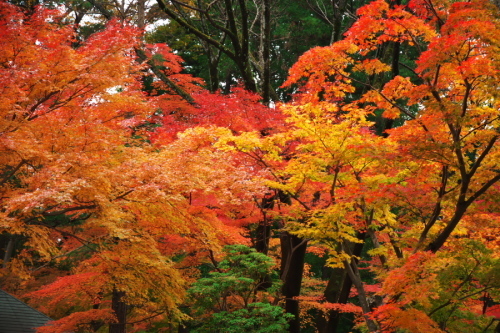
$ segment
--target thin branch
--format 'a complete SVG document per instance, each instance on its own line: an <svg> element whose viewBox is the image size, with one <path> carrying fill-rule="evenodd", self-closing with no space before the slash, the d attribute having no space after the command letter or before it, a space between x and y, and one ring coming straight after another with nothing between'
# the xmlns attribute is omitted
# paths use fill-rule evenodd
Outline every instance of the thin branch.
<svg viewBox="0 0 500 333"><path fill-rule="evenodd" d="M149 59L146 54L142 49L135 47L134 49L136 54L142 62L146 61L155 75L168 86L173 89L176 93L189 103L193 105L195 104L194 98L178 85L170 79L159 69L159 67L154 64L153 60Z"/></svg>
<svg viewBox="0 0 500 333"><path fill-rule="evenodd" d="M443 198L446 193L446 189L448 177L448 166L443 164L441 173L442 172L440 188L438 194L438 198L437 198L433 212L429 220L425 225L424 229L421 234L420 238L416 247L413 253L416 253L420 248L427 237L428 233L438 219L441 213L442 206L441 205Z"/></svg>
<svg viewBox="0 0 500 333"><path fill-rule="evenodd" d="M128 322L125 324L134 324L139 323L144 321L149 320L160 315L164 314L167 311L160 311L162 312L158 312L152 315L147 317L140 320L139 320L132 322Z"/></svg>
<svg viewBox="0 0 500 333"><path fill-rule="evenodd" d="M207 251L209 251L209 257L214 267L217 271L217 272L222 273L223 271L218 267L218 263L215 258L213 251L211 249Z"/></svg>
<svg viewBox="0 0 500 333"><path fill-rule="evenodd" d="M481 195L485 192L494 184L500 180L500 173L494 177L485 183L484 183L482 187L472 195L469 198L465 203L467 207L471 204Z"/></svg>
<svg viewBox="0 0 500 333"><path fill-rule="evenodd" d="M164 0L157 0L159 7L168 15L174 20L189 31L195 35L199 38L214 46L222 51L230 58L234 61L238 61L236 55L218 41L206 34L202 32L192 25L185 20L181 18L167 6Z"/></svg>
<svg viewBox="0 0 500 333"><path fill-rule="evenodd" d="M135 189L130 189L132 190L129 190L120 195L113 199L113 200L117 200L122 199L129 194L135 191Z"/></svg>
<svg viewBox="0 0 500 333"><path fill-rule="evenodd" d="M473 164L470 171L469 172L469 176L471 179L481 164L482 162L489 153L493 147L499 136L495 136L490 139L490 140L484 150L481 154Z"/></svg>
<svg viewBox="0 0 500 333"><path fill-rule="evenodd" d="M492 289L492 287L486 287L466 295L456 299L456 300L460 301L473 296L484 292L485 291ZM436 312L437 311L453 303L453 300L451 299L434 309L429 313L429 316Z"/></svg>
<svg viewBox="0 0 500 333"><path fill-rule="evenodd" d="M27 161L23 159L22 159L16 167L5 175L0 182L0 186L2 186L24 165L27 164Z"/></svg>
<svg viewBox="0 0 500 333"><path fill-rule="evenodd" d="M97 208L97 205L93 204L93 205L82 206L78 206L69 208L66 208L61 210L49 212L45 211L47 212L42 213L43 216L56 216L64 214L68 212L81 210L88 209L92 209Z"/></svg>
<svg viewBox="0 0 500 333"><path fill-rule="evenodd" d="M56 259L63 258L61 257L66 257L70 255L74 252L86 247L88 248L88 244L84 244L70 251L60 255L53 257L46 263L45 264L35 268L30 271L34 272L37 271L49 265L50 265L50 263Z"/></svg>
<svg viewBox="0 0 500 333"><path fill-rule="evenodd" d="M86 0L89 2L108 20L112 19L114 15L111 11L107 10L101 2L94 0Z"/></svg>

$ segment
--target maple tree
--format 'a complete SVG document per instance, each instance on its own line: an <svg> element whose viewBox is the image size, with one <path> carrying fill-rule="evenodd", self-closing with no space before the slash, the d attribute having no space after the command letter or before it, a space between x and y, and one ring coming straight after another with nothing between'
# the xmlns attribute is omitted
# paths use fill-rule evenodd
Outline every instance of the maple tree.
<svg viewBox="0 0 500 333"><path fill-rule="evenodd" d="M125 206L122 199L133 190L125 184L127 178L123 162L130 129L143 121L151 110L151 105L145 102L134 75L139 70L130 57L137 33L133 27L111 22L107 29L91 38L77 49L72 48L74 34L71 27L58 27L58 11L39 10L29 17L25 17L14 7L2 2L2 139L2 228L13 239L22 239L22 246L15 257L4 263L5 275L19 277L17 284L27 279L39 269L75 255L90 260L74 268L73 275L60 279L40 293L46 296L55 293L63 298L54 298L53 303L72 300L80 311L87 309L78 305L86 303L92 309L90 314L85 314L84 323L101 320L108 323L113 314L97 305L109 290L125 291L127 278L133 272L119 271L131 263L146 265L155 257L156 263L148 269L140 270L169 284L178 285L182 281L150 241L133 247L120 240L128 236L120 226L134 213ZM173 292L162 296L164 304L171 310L181 294ZM119 263L119 257L129 258L130 263ZM136 295L136 299L149 299L146 294ZM143 258L141 250L151 254ZM59 289L64 284L67 288L61 293ZM106 258L101 263L94 262L99 258ZM67 285L74 285L69 291Z"/></svg>
<svg viewBox="0 0 500 333"><path fill-rule="evenodd" d="M497 330L500 271L498 227L498 132L499 14L497 8L485 0L465 2L413 0L406 4L376 0L357 10L358 19L340 39L337 25L334 45L310 49L293 66L283 87L294 91L291 102L271 109L259 103L261 97L236 86L224 94L204 91L202 81L183 72L182 59L166 45L141 43L142 31L125 22L118 22L107 6L100 9L107 20L106 29L79 40L73 26L65 25L59 11L38 8L27 14L2 1L0 11L1 164L3 268L0 275L4 286L18 294L26 293L33 303L58 320L39 331L100 330L108 324L110 332L147 329L212 331L220 327L242 323L236 330L284 331L287 325L292 333L314 324L319 332L338 330L341 316L352 316L358 330L393 332L485 332ZM204 313L190 312L191 319L180 308L190 304ZM222 249L225 244L252 244L261 254L240 245ZM276 268L264 254L279 258ZM245 83L253 89L251 72ZM281 283L272 278L278 270Z"/></svg>
<svg viewBox="0 0 500 333"><path fill-rule="evenodd" d="M248 133L223 139L228 148L248 153L273 172L267 185L289 195L292 204L275 210L278 217L287 220L286 230L299 238L293 250L308 242L322 246L328 253L328 265L335 268L338 289L346 279L354 286L364 322L369 331L406 329L410 331L435 332L446 330L459 332L472 321L477 332L489 328L496 318L486 317L488 305L482 299L483 293L492 291L493 299L498 298L498 256L489 251L498 250L498 239L491 234L497 227L497 205L492 199L497 195L499 175L495 167L497 159L498 117L497 85L498 77L498 10L485 0L462 3L411 1L405 6L376 1L358 10L359 20L346 32L346 38L328 47L314 48L301 57L292 68L286 85L296 84L299 90L293 103L283 107L291 130L264 138ZM396 44L417 54L416 66L407 77L393 75L387 80L372 80L394 72L390 64L377 57L378 48ZM360 243L371 243L369 267L380 285L370 292L359 271ZM403 122L401 126L387 129L384 136L376 136L370 119L376 114ZM470 304L484 305L484 312L470 312ZM465 259L467 251L473 251L474 264Z"/></svg>
<svg viewBox="0 0 500 333"><path fill-rule="evenodd" d="M74 27L61 25L59 11L40 8L27 17L17 7L1 2L0 7L1 49L0 53L2 101L1 113L2 189L2 237L10 239L5 251L2 274L3 287L20 294L25 293L41 309L58 320L38 330L42 332L62 332L79 329L95 331L108 324L110 332L124 332L126 327L147 328L153 321L166 320L177 323L186 318L177 307L183 302L190 272L181 273L181 268L192 265L213 251L217 252L222 244L244 242L239 226L226 223L227 213L207 209L208 202L236 210L240 201L262 191L262 186L249 180L244 165L238 165L231 156L212 148L208 130L194 131L167 145L151 145L143 128L161 107L166 97L149 96L141 90L144 65L135 60L140 32L131 25L113 20L102 30L74 48ZM149 46L160 69L184 89L197 89L192 76L180 74L179 59L163 45ZM176 89L162 81L156 87L170 93L168 111L176 110L181 105L188 104L182 96L175 95ZM187 255L189 260L173 260Z"/></svg>

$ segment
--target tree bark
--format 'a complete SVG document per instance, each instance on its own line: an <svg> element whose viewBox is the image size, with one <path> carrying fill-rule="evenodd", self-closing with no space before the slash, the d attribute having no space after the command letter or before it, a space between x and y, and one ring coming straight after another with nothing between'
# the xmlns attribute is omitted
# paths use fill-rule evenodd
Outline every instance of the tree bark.
<svg viewBox="0 0 500 333"><path fill-rule="evenodd" d="M324 293L324 296L327 301L331 303L335 303L346 304L349 298L350 291L353 283L345 268L335 268L333 270ZM342 315L342 313L338 311L330 311L326 319L324 318L318 318L317 323L317 328L320 333L327 333L336 332ZM348 246L352 248L352 254L357 257L360 256L364 246L364 242L362 243L350 243ZM366 233L363 232L358 234L357 238L361 240L365 240Z"/></svg>
<svg viewBox="0 0 500 333"><path fill-rule="evenodd" d="M268 223L266 216L263 221L260 221L257 227L256 232L255 248L259 253L268 254L269 246L269 242L271 229Z"/></svg>
<svg viewBox="0 0 500 333"><path fill-rule="evenodd" d="M238 0L239 11L242 18L237 22L232 0L224 0L223 4L225 12L226 18L225 26L220 24L210 16L208 8L200 8L188 7L199 12L213 28L226 35L230 42L230 47L228 47L222 42L215 39L208 33L203 31L195 25L193 21L189 21L168 6L169 2L165 0L157 0L159 7L173 20L185 28L203 42L212 46L227 55L234 63L238 69L246 89L257 93L257 90L254 75L251 69L250 62L250 41L248 23L249 18L245 0Z"/></svg>
<svg viewBox="0 0 500 333"><path fill-rule="evenodd" d="M295 317L290 323L289 332L294 333L300 333L299 302L294 298L300 295L302 279L304 270L304 266L305 254L307 246L307 241L294 235L292 235L287 232L283 232L280 238L281 240L282 259L281 264L281 276L283 283L283 295L285 298L285 310L286 312L294 315Z"/></svg>
<svg viewBox="0 0 500 333"><path fill-rule="evenodd" d="M262 53L264 67L263 72L262 95L264 104L269 105L271 98L271 75L270 64L271 32L271 15L270 0L264 0L264 10L263 19L262 23L264 27L263 32L263 55Z"/></svg>
<svg viewBox="0 0 500 333"><path fill-rule="evenodd" d="M171 80L147 57L145 52L141 49L136 47L135 51L138 58L137 58L140 63L145 62L149 65L150 68L157 77L159 79L176 92L180 96L184 99L189 103L195 105L194 100L192 96ZM99 0L88 0L107 20L111 20L115 16L113 12L108 10ZM144 29L145 23L145 0L139 0L138 6L139 14L139 26Z"/></svg>
<svg viewBox="0 0 500 333"><path fill-rule="evenodd" d="M332 303L341 303L342 293L346 285L350 289L352 283L347 276L345 269L339 268L333 269L324 292L324 296L327 302ZM318 318L316 322L317 329L319 333L325 333L336 332L339 323L340 317L340 312L336 311L329 311L326 315L326 317L320 313Z"/></svg>
<svg viewBox="0 0 500 333"><path fill-rule="evenodd" d="M9 263L13 253L15 240L15 235L10 235L9 238L8 242L6 246L4 255L3 260L2 267L5 268L6 268L7 264Z"/></svg>
<svg viewBox="0 0 500 333"><path fill-rule="evenodd" d="M113 323L109 325L109 333L126 333L126 321L128 306L124 301L124 298L126 294L124 291L119 291L114 288L112 296L112 302L111 307L115 314L117 319L117 323Z"/></svg>

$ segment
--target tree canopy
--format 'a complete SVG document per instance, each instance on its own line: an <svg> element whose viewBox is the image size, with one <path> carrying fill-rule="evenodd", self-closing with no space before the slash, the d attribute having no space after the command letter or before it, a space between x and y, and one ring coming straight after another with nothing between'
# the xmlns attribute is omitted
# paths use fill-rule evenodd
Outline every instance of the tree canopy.
<svg viewBox="0 0 500 333"><path fill-rule="evenodd" d="M431 332L497 332L500 328L500 184L499 153L500 12L496 4L485 0L467 1L429 0L352 2L328 0L291 3L280 1L202 1L114 2L94 1L0 2L0 163L2 287L55 319L38 332Z"/></svg>

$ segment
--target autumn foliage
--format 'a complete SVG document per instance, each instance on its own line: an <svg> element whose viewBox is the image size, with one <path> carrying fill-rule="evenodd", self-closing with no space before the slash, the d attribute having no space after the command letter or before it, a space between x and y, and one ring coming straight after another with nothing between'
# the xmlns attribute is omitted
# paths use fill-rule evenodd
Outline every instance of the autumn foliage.
<svg viewBox="0 0 500 333"><path fill-rule="evenodd" d="M473 315L476 329L490 327L495 319L487 316L487 310L493 303L485 303L483 293L498 289L498 255L498 240L490 234L496 227L497 204L489 198L497 197L499 174L495 166L498 159L498 104L496 100L498 85L498 26L497 9L487 2L479 1L464 3L436 3L412 1L406 6L374 1L358 10L359 19L347 32L344 39L327 47L317 47L304 54L292 68L285 86L295 85L298 91L293 102L281 107L291 127L287 132L264 138L248 134L226 139L232 149L247 152L273 170L267 185L291 196L291 206L280 209L279 216L286 216L287 230L312 244L320 245L328 250L327 266L344 270L355 288L364 323L369 331L396 331L402 328L412 332L464 331ZM382 47L404 48L415 57L416 68L408 68L406 76L397 74L394 63L376 56ZM355 249L368 241L367 261L375 279L382 284L382 290L370 297L360 273L360 254ZM398 121L403 125L386 127L382 136L375 134L375 117ZM470 304L484 305L483 314L472 314Z"/></svg>
<svg viewBox="0 0 500 333"><path fill-rule="evenodd" d="M199 256L207 258L209 251L217 251L223 243L245 242L239 224L227 223L229 212L216 212L204 207L209 204L243 211L241 202L262 190L262 186L249 180L241 163L234 163L232 157L211 147L211 138L200 131L185 135L174 143L160 148L150 145L146 129L159 108L170 113L184 102L174 96L168 109L163 109L160 102L143 91L141 81L146 65L136 61L134 48L139 47L138 31L132 26L114 20L75 48L75 33L71 26L60 25L60 12L40 8L28 18L14 6L3 2L0 6L1 54L1 117L2 229L12 242L22 242L11 259L4 262L4 287L11 290L37 290L26 294L45 312L59 320L40 330L46 332L64 332L77 329L96 330L106 324L121 324L115 307L127 303L128 320L137 329L166 318L177 322L185 317L179 310L191 272L178 270L197 264ZM159 59L173 72L165 72L185 90L195 89L192 77L180 73L179 59L163 47L158 47ZM174 262L173 257L189 255L188 260ZM67 307L73 309L67 317Z"/></svg>
<svg viewBox="0 0 500 333"><path fill-rule="evenodd" d="M5 251L1 276L3 287L22 296L57 320L39 332L98 331L103 327L171 331L188 327L201 332L244 320L240 326L258 329L298 332L307 326L322 331L339 325L337 319L346 315L361 332L491 332L498 329L500 293L499 146L500 14L494 5L484 0L466 2L413 0L405 4L375 0L357 10L357 21L347 30L343 39L329 46L313 48L300 57L283 86L295 91L290 102L271 108L260 104L260 96L235 86L229 94L206 92L202 81L183 72L182 61L166 44L144 45L135 26L111 18L104 29L82 42L58 11L40 8L28 16L12 5L0 2L0 153L1 227ZM278 262L244 247L252 245ZM195 311L181 311L192 306Z"/></svg>

